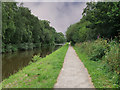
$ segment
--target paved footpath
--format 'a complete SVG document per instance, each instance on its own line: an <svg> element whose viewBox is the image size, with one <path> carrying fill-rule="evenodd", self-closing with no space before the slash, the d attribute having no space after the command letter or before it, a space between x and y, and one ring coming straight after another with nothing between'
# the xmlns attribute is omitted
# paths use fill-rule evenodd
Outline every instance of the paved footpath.
<svg viewBox="0 0 120 90"><path fill-rule="evenodd" d="M58 77L57 82L54 86L54 88L94 88L93 83L92 85L91 79L88 73L86 68L84 66L80 59L78 57L75 51L72 46L69 46L68 50L65 57L63 67Z"/></svg>

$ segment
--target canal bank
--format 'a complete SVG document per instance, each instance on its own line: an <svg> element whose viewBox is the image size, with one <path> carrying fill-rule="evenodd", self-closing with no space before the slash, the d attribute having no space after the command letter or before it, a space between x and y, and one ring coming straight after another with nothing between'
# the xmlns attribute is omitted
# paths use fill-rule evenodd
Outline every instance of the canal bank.
<svg viewBox="0 0 120 90"><path fill-rule="evenodd" d="M59 49L47 56L41 59L42 58L37 58L37 61L33 63L32 63L21 70L15 74L10 76L8 79L3 80L2 84L3 88L53 88L55 83L56 83L57 78L62 67L64 60L64 58L66 54L68 48L68 44L65 45Z"/></svg>
<svg viewBox="0 0 120 90"><path fill-rule="evenodd" d="M23 68L29 64L32 60L32 58L36 55L37 55L43 58L44 57L47 55L51 54L53 52L61 47L60 45L56 45L48 46L48 45L40 48L36 48L31 50L20 51L9 53L3 53L2 56L2 79L8 78L9 76L17 72L19 72L17 71Z"/></svg>

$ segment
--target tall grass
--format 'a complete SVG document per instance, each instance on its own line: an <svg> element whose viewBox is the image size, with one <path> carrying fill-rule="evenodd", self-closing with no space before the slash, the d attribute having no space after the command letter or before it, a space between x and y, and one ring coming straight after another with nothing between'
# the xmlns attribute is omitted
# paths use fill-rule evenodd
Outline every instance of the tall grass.
<svg viewBox="0 0 120 90"><path fill-rule="evenodd" d="M92 73L92 70L94 70L93 73L94 71L96 72L94 73L99 73L98 75L99 77L94 77L96 76L91 74L92 77L94 78L94 82L97 88L99 87L99 85L95 80L96 79L102 76L102 74L104 78L104 82L107 82L109 88L110 87L120 87L120 52L119 43L118 43L115 41L114 40L110 41L105 40L100 38L95 41L80 43L75 45L75 49L78 54L80 57L80 58L84 57L84 56L83 53L88 57L84 63L90 62L88 63L93 63L93 67L92 64L89 64L85 67L89 68L88 71L92 67L91 71L90 72ZM96 71L95 71L96 69L100 69L103 70L98 72ZM100 82L103 83L102 79L101 78ZM100 86L101 87L105 87L104 83L103 86ZM81 55L79 54L83 55L83 56L80 56ZM84 59L86 58L82 58ZM98 68L99 67L101 68ZM106 79L108 80L105 80ZM109 83L111 84L108 84Z"/></svg>

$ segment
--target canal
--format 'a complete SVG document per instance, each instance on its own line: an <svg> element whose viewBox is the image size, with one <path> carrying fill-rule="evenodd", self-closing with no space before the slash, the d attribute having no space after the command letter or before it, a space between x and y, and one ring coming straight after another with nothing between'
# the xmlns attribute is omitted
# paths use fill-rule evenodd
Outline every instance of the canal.
<svg viewBox="0 0 120 90"><path fill-rule="evenodd" d="M56 46L52 46L46 47L38 48L31 50L24 51L20 51L12 53L6 53L2 54L2 79L8 78L9 76L15 73L19 70L28 65L30 61L31 61L33 56L36 55L38 55L43 58L44 57L47 55L48 55L61 47L61 45L54 45Z"/></svg>

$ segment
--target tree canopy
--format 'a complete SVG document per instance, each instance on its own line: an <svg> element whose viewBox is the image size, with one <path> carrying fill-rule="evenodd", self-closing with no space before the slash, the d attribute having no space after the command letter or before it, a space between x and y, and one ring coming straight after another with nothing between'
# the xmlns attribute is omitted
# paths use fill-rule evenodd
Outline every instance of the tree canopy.
<svg viewBox="0 0 120 90"><path fill-rule="evenodd" d="M82 14L83 16L81 20L77 23L74 24L69 26L66 33L67 41L72 41L73 43L86 41L87 40L94 40L98 38L99 37L111 39L115 38L115 36L118 36L118 32L120 29L120 20L119 22L120 16L120 2L90 2L85 4L87 4L87 5Z"/></svg>
<svg viewBox="0 0 120 90"><path fill-rule="evenodd" d="M54 28L50 26L50 22L46 20L39 20L38 17L34 16L28 8L25 7L24 8L22 2L21 4L14 2L3 2L2 5L2 40L3 44L17 44L15 45L22 43L41 43L42 45L47 44L51 45L57 43L61 43L65 42L65 38L63 34L61 33L56 32L55 28Z"/></svg>

